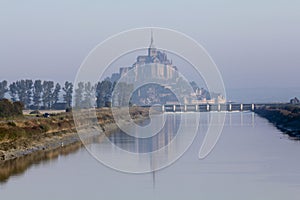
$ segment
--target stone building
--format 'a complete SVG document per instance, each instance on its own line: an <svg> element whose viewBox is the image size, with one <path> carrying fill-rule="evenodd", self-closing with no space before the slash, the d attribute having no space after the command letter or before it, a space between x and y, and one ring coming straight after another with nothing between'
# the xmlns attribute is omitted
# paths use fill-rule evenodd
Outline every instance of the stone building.
<svg viewBox="0 0 300 200"><path fill-rule="evenodd" d="M119 74L114 74L114 77L110 78L115 81L120 78L127 74L128 77L124 80L131 82L141 81L149 79L153 80L157 79L170 81L175 82L177 75L177 67L172 65L172 61L167 58L167 53L160 51L155 47L153 38L153 34L151 32L151 41L146 55L141 55L136 58L136 62L130 67L121 67L119 70ZM134 72L127 73L132 70Z"/></svg>

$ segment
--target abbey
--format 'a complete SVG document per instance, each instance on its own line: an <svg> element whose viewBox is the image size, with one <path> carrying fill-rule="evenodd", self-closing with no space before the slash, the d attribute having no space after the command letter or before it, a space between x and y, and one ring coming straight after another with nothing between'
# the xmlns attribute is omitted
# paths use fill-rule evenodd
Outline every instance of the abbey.
<svg viewBox="0 0 300 200"><path fill-rule="evenodd" d="M151 34L151 41L149 46L147 55L141 55L136 58L136 62L130 67L121 67L118 73L113 74L111 80L115 81L122 77L131 70L135 71L134 72L134 77L131 72L128 78L134 82L136 81L140 81L149 79L154 80L158 79L162 80L175 81L178 76L177 67L173 65L171 60L168 59L166 53L158 50L155 46L152 31Z"/></svg>

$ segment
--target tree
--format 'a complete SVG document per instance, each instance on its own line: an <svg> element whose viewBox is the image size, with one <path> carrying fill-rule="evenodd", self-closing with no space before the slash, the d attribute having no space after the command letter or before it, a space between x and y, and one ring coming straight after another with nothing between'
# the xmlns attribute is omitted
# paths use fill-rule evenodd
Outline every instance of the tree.
<svg viewBox="0 0 300 200"><path fill-rule="evenodd" d="M43 90L42 98L43 106L48 109L51 108L52 93L53 91L54 86L54 82L52 81L43 81L43 82L42 86Z"/></svg>
<svg viewBox="0 0 300 200"><path fill-rule="evenodd" d="M7 117L21 116L22 115L23 105L21 102L13 102L7 99L4 99L0 100L0 118Z"/></svg>
<svg viewBox="0 0 300 200"><path fill-rule="evenodd" d="M83 96L84 90L84 84L83 82L79 82L78 85L78 86L75 90L75 100L74 98L75 103L75 107L80 108L82 107Z"/></svg>
<svg viewBox="0 0 300 200"><path fill-rule="evenodd" d="M11 100L15 102L17 99L17 86L15 82L14 82L10 84L9 87L9 93L11 97Z"/></svg>
<svg viewBox="0 0 300 200"><path fill-rule="evenodd" d="M39 108L41 101L41 97L43 89L42 82L41 80L35 80L33 88L33 105L37 107L39 110Z"/></svg>
<svg viewBox="0 0 300 200"><path fill-rule="evenodd" d="M25 103L26 107L29 107L31 103L32 94L33 82L32 80L25 80L25 88L26 92L24 105Z"/></svg>
<svg viewBox="0 0 300 200"><path fill-rule="evenodd" d="M128 84L124 82L120 82L115 86L114 91L114 103L113 101L114 106L129 106L128 103L130 104L130 98L134 88L133 84Z"/></svg>
<svg viewBox="0 0 300 200"><path fill-rule="evenodd" d="M106 106L106 102L107 102L111 101L111 97L113 86L110 80L108 79L103 80L105 81L99 82L97 83L96 88L96 92L95 90L96 96L96 101L97 107L102 107Z"/></svg>
<svg viewBox="0 0 300 200"><path fill-rule="evenodd" d="M6 80L2 80L4 81L0 82L0 99L3 99L5 96L5 94L8 90L7 85L7 81Z"/></svg>
<svg viewBox="0 0 300 200"><path fill-rule="evenodd" d="M72 98L73 88L73 84L70 82L66 81L64 86L63 89L63 90L65 93L63 96L65 103L66 101L67 107L68 108L70 108L72 103Z"/></svg>
<svg viewBox="0 0 300 200"><path fill-rule="evenodd" d="M25 103L25 108L26 106L26 98L27 100L26 92L27 88L26 85L26 81L24 80L20 80L16 82L16 89L19 101L20 100L24 105Z"/></svg>
<svg viewBox="0 0 300 200"><path fill-rule="evenodd" d="M95 87L93 86L92 85L90 82L86 82L88 83L85 83L84 88L84 99L83 101L84 107L89 108L93 107L94 97L94 91Z"/></svg>
<svg viewBox="0 0 300 200"><path fill-rule="evenodd" d="M56 83L55 88L52 94L52 105L55 103L57 103L59 99L59 93L61 89L61 87L59 83Z"/></svg>

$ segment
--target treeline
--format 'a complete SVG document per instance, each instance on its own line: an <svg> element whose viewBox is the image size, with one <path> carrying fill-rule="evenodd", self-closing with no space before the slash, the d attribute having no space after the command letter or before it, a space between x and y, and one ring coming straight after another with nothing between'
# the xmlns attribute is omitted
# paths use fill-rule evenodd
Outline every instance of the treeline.
<svg viewBox="0 0 300 200"><path fill-rule="evenodd" d="M104 107L119 106L128 106L128 103L131 104L131 102L129 102L131 94L133 91L133 84L128 84L123 82L119 82L116 88L116 82L112 82L110 78L106 78L106 79L93 85L89 82L79 82L75 89L74 102L74 106L78 108ZM112 95L114 91L114 96Z"/></svg>
<svg viewBox="0 0 300 200"><path fill-rule="evenodd" d="M108 78L104 80L95 84L88 82L79 82L75 89L74 88L73 83L66 81L63 86L53 81L31 80L29 79L16 81L9 84L6 80L0 82L0 99L9 98L13 103L18 101L23 104L25 109L63 109L70 108L74 105L75 107L86 108L95 107L110 107L112 99L112 93L115 84L111 82L112 81ZM73 91L74 89L74 104L73 103Z"/></svg>
<svg viewBox="0 0 300 200"><path fill-rule="evenodd" d="M66 81L62 88L60 84L53 81L41 80L34 80L36 81L28 79L24 80L19 80L15 82L8 84L7 80L0 81L0 99L5 99L7 92L12 102L16 102L21 101L26 109L32 108L30 109L52 109L54 105L58 103L60 95L61 89L63 92L63 102L67 108L71 106L72 102L73 84L70 82Z"/></svg>
<svg viewBox="0 0 300 200"><path fill-rule="evenodd" d="M99 108L102 107L110 107L111 105L112 99L112 94L114 87L115 84L112 83L109 78L97 83L94 85L89 82L79 82L75 90L74 101L74 106L80 108L90 108L95 106Z"/></svg>

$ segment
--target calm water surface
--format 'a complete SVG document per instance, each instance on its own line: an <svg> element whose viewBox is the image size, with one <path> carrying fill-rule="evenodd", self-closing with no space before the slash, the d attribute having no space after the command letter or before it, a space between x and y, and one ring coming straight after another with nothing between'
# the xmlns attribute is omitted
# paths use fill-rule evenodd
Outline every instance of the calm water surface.
<svg viewBox="0 0 300 200"><path fill-rule="evenodd" d="M226 123L220 139L217 145L209 156L203 160L198 160L198 153L206 128L205 124L209 118L208 113L204 113L201 117L202 124L197 137L187 152L175 164L154 173L135 175L118 172L101 164L89 154L85 148L75 147L69 151L73 153L67 154L63 152L55 153L51 156L42 156L43 160L48 157L48 161L31 161L36 163L25 169L17 175L13 175L0 184L0 199L11 199L44 199L125 199L181 199L185 198L192 199L216 200L223 199L241 199L246 200L261 199L283 200L281 199L300 200L300 143L289 139L265 120L251 113L231 113L226 116ZM112 140L122 148L129 148L135 141L118 132L112 136ZM168 126L175 130L177 125L176 114L169 114L172 120L168 120ZM24 160L9 165L10 168L23 164ZM147 146L147 142L143 141L139 143ZM194 113L185 113L191 117ZM137 151L134 147L131 151ZM138 145L134 146L139 149Z"/></svg>

